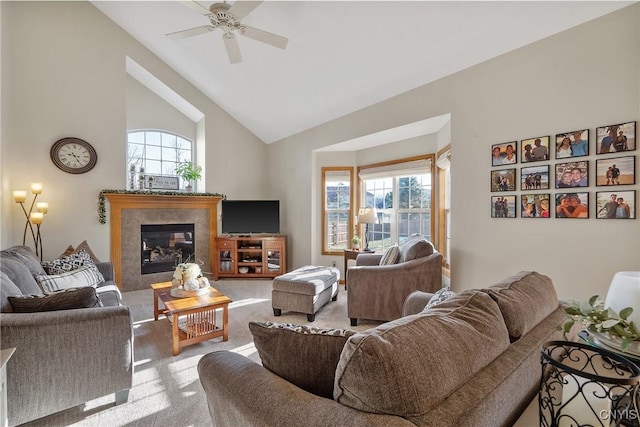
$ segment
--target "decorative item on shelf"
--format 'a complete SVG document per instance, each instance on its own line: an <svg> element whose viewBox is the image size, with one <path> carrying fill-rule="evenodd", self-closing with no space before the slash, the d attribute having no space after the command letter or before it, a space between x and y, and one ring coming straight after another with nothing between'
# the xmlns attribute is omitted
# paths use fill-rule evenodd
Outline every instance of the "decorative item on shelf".
<svg viewBox="0 0 640 427"><path fill-rule="evenodd" d="M352 243L352 249L354 250L358 250L360 245L360 237L356 234L355 233L351 241Z"/></svg>
<svg viewBox="0 0 640 427"><path fill-rule="evenodd" d="M145 189L144 172L144 167L140 167L140 169L138 177L138 186L139 190L143 190Z"/></svg>
<svg viewBox="0 0 640 427"><path fill-rule="evenodd" d="M208 279L202 276L201 267L195 263L181 263L176 266L173 277L171 290L170 292L173 297L192 297L207 294L210 290L210 285Z"/></svg>
<svg viewBox="0 0 640 427"><path fill-rule="evenodd" d="M358 224L365 224L365 245L364 252L375 252L369 248L369 224L375 224L377 221L377 216L375 208L369 207L360 208L357 219Z"/></svg>
<svg viewBox="0 0 640 427"><path fill-rule="evenodd" d="M636 399L640 381L640 368L628 359L611 351L576 342L562 341L550 341L543 344L541 353L542 379L538 395L540 426L617 426L637 425Z"/></svg>
<svg viewBox="0 0 640 427"><path fill-rule="evenodd" d="M30 206L29 212L26 210L24 204L27 198L27 192L22 190L13 191L14 201L20 205L26 218L26 223L24 228L22 245L26 245L26 240L27 230L30 230L34 242L36 255L42 260L43 259L41 234L40 227L44 219L44 215L48 212L48 202L36 202L38 195L42 193L43 185L37 182L31 184L31 191L34 196ZM36 225L36 230L34 230L33 225Z"/></svg>
<svg viewBox="0 0 640 427"><path fill-rule="evenodd" d="M188 192L192 192L193 188L192 186L193 182L201 179L202 175L202 166L197 166L192 162L186 160L179 164L178 165L175 170L176 174L184 180L185 184L185 190Z"/></svg>
<svg viewBox="0 0 640 427"><path fill-rule="evenodd" d="M247 274L249 271L249 267L243 266L238 268L239 273L243 274Z"/></svg>
<svg viewBox="0 0 640 427"><path fill-rule="evenodd" d="M147 176L147 189L149 190L153 190L153 184L154 180L153 176Z"/></svg>
<svg viewBox="0 0 640 427"><path fill-rule="evenodd" d="M129 190L135 190L135 182L136 168L134 163L131 163L129 169Z"/></svg>

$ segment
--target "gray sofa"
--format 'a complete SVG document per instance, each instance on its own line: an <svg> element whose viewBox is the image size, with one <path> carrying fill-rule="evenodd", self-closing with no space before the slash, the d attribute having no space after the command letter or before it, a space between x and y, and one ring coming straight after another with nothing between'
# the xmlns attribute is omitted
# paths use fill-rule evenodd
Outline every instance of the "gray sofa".
<svg viewBox="0 0 640 427"><path fill-rule="evenodd" d="M435 292L442 287L442 255L434 249L432 244L423 237L415 234L407 240L400 250L400 258L397 264L385 265L379 265L383 254L379 253L368 254L364 253L358 254L355 266L348 268L347 273L347 313L352 326L356 326L359 319L365 319L381 321L389 321L401 317L403 303L408 295L417 290L428 292Z"/></svg>
<svg viewBox="0 0 640 427"><path fill-rule="evenodd" d="M106 281L98 286L98 295L104 306L100 307L26 313L15 313L9 301L10 296L43 294L34 277L45 273L37 257L27 246L17 246L0 251L0 348L5 349L15 347L15 353L7 364L8 418L10 426L22 424L115 392L115 404L126 403L133 376L133 337L132 318L128 307L120 305L120 294L113 282L113 266L108 262L96 264Z"/></svg>
<svg viewBox="0 0 640 427"><path fill-rule="evenodd" d="M333 385L332 398L317 396L283 377L291 378L291 372L275 373L239 354L227 351L212 352L202 357L198 365L200 380L205 391L214 425L273 426L328 426L332 425L371 426L403 425L492 427L513 425L537 393L540 375L540 347L546 340L560 338L555 328L564 315L551 280L535 272L522 272L488 288L464 291L433 307L422 309L433 295L422 292L413 293L406 299L404 317L362 332L343 335L336 350L337 365L327 364L320 370L328 373ZM277 340L280 350L272 359L263 356L264 348L258 347L262 360L283 360L289 352L291 370L306 365L301 356L312 352L304 344L306 338L292 335L286 340ZM318 335L307 335L318 356L329 359L330 347L319 347ZM295 344L301 351L284 348L287 342Z"/></svg>

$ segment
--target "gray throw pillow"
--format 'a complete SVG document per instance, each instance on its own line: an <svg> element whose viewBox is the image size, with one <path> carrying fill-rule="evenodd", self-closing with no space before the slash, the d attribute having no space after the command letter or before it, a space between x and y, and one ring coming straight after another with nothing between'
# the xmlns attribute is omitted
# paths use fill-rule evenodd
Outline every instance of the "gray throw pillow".
<svg viewBox="0 0 640 427"><path fill-rule="evenodd" d="M455 292L451 291L450 287L443 287L436 292L426 305L424 311L439 304L456 295Z"/></svg>
<svg viewBox="0 0 640 427"><path fill-rule="evenodd" d="M81 288L71 288L40 295L9 296L8 299L15 313L28 313L63 310L98 307L102 306L94 288L90 287L83 287Z"/></svg>
<svg viewBox="0 0 640 427"><path fill-rule="evenodd" d="M393 265L398 263L400 259L400 250L398 245L394 244L386 249L380 261L379 265L383 266L386 265Z"/></svg>
<svg viewBox="0 0 640 427"><path fill-rule="evenodd" d="M333 395L334 376L341 352L348 338L356 333L355 331L335 329L310 327L285 323L267 322L249 322L249 328L251 332L263 366L274 373L301 388L313 394L331 399Z"/></svg>

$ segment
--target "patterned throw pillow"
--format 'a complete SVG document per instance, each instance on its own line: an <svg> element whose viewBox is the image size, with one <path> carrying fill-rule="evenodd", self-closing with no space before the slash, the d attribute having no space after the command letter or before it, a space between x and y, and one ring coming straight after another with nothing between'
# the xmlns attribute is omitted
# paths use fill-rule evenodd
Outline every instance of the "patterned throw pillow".
<svg viewBox="0 0 640 427"><path fill-rule="evenodd" d="M400 259L400 250L398 244L395 244L387 248L382 257L380 261L379 265L383 266L384 265L393 265L398 263Z"/></svg>
<svg viewBox="0 0 640 427"><path fill-rule="evenodd" d="M98 263L101 262L95 255L89 246L86 240L82 241L75 249L72 245L69 245L65 251L57 258L62 258L67 256L73 254L80 252L81 250L85 250L90 256L94 263Z"/></svg>
<svg viewBox="0 0 640 427"><path fill-rule="evenodd" d="M75 270L56 275L40 275L36 276L36 280L44 292L51 292L64 289L83 287L95 287L99 284L104 282L104 278L94 265L93 268L89 266L84 266Z"/></svg>
<svg viewBox="0 0 640 427"><path fill-rule="evenodd" d="M28 313L86 308L97 307L102 306L94 288L90 287L83 288L70 288L42 295L31 295L9 296L8 299L14 312L19 313Z"/></svg>
<svg viewBox="0 0 640 427"><path fill-rule="evenodd" d="M450 287L444 287L439 289L429 301L424 309L426 310L439 304L456 295L455 292L451 291Z"/></svg>
<svg viewBox="0 0 640 427"><path fill-rule="evenodd" d="M342 349L348 338L356 333L355 331L304 326L284 323L268 322L249 322L249 328L251 332L263 366L277 375L305 390L316 395L332 399L335 373Z"/></svg>
<svg viewBox="0 0 640 427"><path fill-rule="evenodd" d="M86 250L83 249L78 252L50 261L46 261L41 263L48 275L56 275L72 271L84 266L87 266L91 268L98 274L100 273L90 255Z"/></svg>

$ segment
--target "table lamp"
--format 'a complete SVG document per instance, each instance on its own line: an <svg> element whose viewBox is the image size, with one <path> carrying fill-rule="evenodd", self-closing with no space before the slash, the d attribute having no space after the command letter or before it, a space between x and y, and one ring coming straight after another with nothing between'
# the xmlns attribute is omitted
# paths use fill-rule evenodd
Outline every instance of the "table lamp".
<svg viewBox="0 0 640 427"><path fill-rule="evenodd" d="M365 224L365 247L364 252L373 252L373 250L369 248L368 244L369 242L369 224L373 224L377 222L377 216L375 208L367 207L365 208L360 208L357 220L358 224Z"/></svg>
<svg viewBox="0 0 640 427"><path fill-rule="evenodd" d="M640 328L640 271L623 271L615 273L605 299L605 308L610 308L618 313L623 309L627 307L634 308L628 319L634 322L635 326Z"/></svg>

